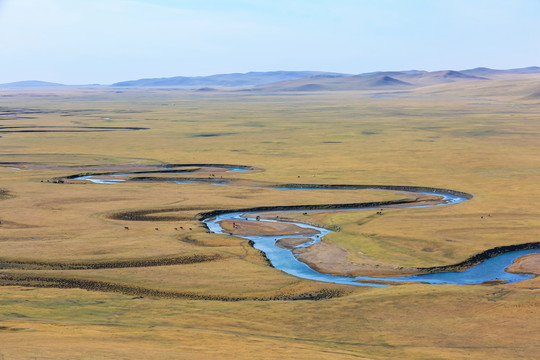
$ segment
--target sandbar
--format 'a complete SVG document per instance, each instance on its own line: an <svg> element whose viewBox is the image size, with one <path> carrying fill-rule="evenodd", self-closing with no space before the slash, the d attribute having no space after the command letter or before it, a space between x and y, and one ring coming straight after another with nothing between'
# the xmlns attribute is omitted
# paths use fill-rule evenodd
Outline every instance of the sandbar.
<svg viewBox="0 0 540 360"><path fill-rule="evenodd" d="M540 254L536 253L537 254L532 254L521 257L515 260L513 264L506 269L506 271L519 274L531 274L540 275Z"/></svg>
<svg viewBox="0 0 540 360"><path fill-rule="evenodd" d="M309 228L305 228L292 224L263 221L235 220L227 219L219 223L225 232L235 235L271 236L294 235L308 235L319 234L319 231Z"/></svg>

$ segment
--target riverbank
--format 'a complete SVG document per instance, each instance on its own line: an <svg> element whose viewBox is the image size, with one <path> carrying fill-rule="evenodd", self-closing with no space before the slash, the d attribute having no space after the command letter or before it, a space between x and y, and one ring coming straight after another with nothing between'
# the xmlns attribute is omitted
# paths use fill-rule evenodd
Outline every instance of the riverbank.
<svg viewBox="0 0 540 360"><path fill-rule="evenodd" d="M376 261L368 262L361 264L353 263L348 260L349 252L345 249L336 244L330 244L322 241L306 248L297 248L293 250L298 260L306 264L311 268L319 272L332 275L348 277L369 276L397 276L419 274L418 270L414 268L398 267L378 264Z"/></svg>
<svg viewBox="0 0 540 360"><path fill-rule="evenodd" d="M515 260L513 264L506 269L509 272L520 274L529 274L540 275L540 254L532 254L525 256L521 257Z"/></svg>

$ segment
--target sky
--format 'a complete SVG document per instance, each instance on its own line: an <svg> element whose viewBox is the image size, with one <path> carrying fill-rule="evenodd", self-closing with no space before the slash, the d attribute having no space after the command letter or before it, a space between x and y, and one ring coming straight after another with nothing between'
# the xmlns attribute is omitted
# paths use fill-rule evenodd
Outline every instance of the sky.
<svg viewBox="0 0 540 360"><path fill-rule="evenodd" d="M293 70L329 71L356 74L375 71L420 69L425 70L460 70L482 66L503 69L540 65L540 0L0 0L0 83L28 80L38 80L70 84L107 84L132 79L181 76L199 76L224 73L258 71Z"/></svg>

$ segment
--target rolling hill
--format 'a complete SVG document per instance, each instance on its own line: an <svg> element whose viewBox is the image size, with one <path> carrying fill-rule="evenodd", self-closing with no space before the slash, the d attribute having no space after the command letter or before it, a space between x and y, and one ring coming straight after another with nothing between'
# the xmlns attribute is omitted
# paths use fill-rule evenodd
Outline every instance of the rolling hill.
<svg viewBox="0 0 540 360"><path fill-rule="evenodd" d="M210 86L225 87L251 86L309 77L330 77L334 78L339 77L346 76L347 74L311 71L273 71L271 72L253 72L243 73L221 74L206 76L186 77L182 76L163 78L154 78L125 81L112 84L112 86L121 87L137 86L142 87L178 86L183 87L206 87Z"/></svg>
<svg viewBox="0 0 540 360"><path fill-rule="evenodd" d="M409 90L455 83L472 83L479 88L489 89L491 81L524 80L536 79L540 80L540 67L533 66L524 68L500 70L483 67L458 71L451 70L431 71L416 70L372 72L354 75L332 72L306 71L280 71L237 73L190 77L182 76L162 78L152 78L126 81L114 83L111 87L174 87L201 92L220 91L239 91L284 92L297 91L302 92L364 90L368 91L403 90ZM34 80L0 84L0 88L39 88L68 86L61 84ZM537 90L530 95L537 98Z"/></svg>
<svg viewBox="0 0 540 360"><path fill-rule="evenodd" d="M263 91L294 91L347 90L401 90L454 82L488 80L487 78L478 76L470 75L456 71L436 71L432 72L381 72L349 76L345 76L337 78L311 77L288 81L269 84L255 87L254 90Z"/></svg>
<svg viewBox="0 0 540 360"><path fill-rule="evenodd" d="M338 78L324 77L309 77L257 86L249 91L328 91L351 90L406 90L454 83L471 82L477 84L488 83L492 80L515 80L536 78L540 79L540 67L529 67L520 69L500 70L481 68L459 71L449 70L428 72L424 71L407 71L379 72L356 75L344 76Z"/></svg>
<svg viewBox="0 0 540 360"><path fill-rule="evenodd" d="M41 81L34 80L30 80L28 81L21 81L8 83L0 84L0 88L34 88L38 87L42 88L47 87L58 87L65 86L65 85L57 83Z"/></svg>

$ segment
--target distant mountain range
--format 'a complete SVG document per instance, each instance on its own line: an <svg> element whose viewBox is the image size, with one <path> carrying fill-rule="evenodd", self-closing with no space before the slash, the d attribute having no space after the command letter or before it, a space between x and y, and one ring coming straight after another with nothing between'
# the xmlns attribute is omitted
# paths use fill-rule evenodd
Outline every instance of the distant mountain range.
<svg viewBox="0 0 540 360"><path fill-rule="evenodd" d="M202 91L212 91L230 88L235 90L256 91L328 91L351 90L397 90L410 89L455 82L462 82L516 79L540 76L540 67L536 67L502 70L491 69L483 67L459 71L450 70L429 72L420 70L374 72L357 75L329 72L305 71L282 71L221 74L208 76L156 78L134 80L120 82L110 85L114 87L177 87ZM62 84L39 81L23 81L4 84L0 84L0 88L15 88L52 87L67 86Z"/></svg>
<svg viewBox="0 0 540 360"><path fill-rule="evenodd" d="M531 67L530 68L503 70L497 70L485 68L481 68L459 71L447 70L449 71L435 71L431 72L419 71L379 72L365 74L344 76L338 78L310 77L256 86L250 90L255 91L326 91L349 90L400 90L417 88L455 82L474 81L482 81L523 78L533 75L540 77L540 67Z"/></svg>
<svg viewBox="0 0 540 360"><path fill-rule="evenodd" d="M253 72L243 73L221 74L208 76L186 77L181 76L166 78L158 78L144 79L120 82L112 84L112 86L146 86L144 87L169 86L198 87L203 86L233 87L244 86L251 86L310 77L339 77L346 76L346 74L327 72L305 71L273 71L271 72Z"/></svg>
<svg viewBox="0 0 540 360"><path fill-rule="evenodd" d="M48 82L42 81L31 80L29 81L23 81L15 82L0 84L0 88L26 88L47 87L58 87L65 86L65 85L57 83Z"/></svg>

